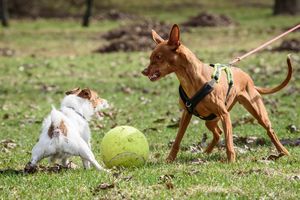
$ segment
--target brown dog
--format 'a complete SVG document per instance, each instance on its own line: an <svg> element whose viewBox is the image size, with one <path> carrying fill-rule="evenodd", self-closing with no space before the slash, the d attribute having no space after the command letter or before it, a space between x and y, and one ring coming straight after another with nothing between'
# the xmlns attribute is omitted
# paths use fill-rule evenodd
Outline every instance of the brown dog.
<svg viewBox="0 0 300 200"><path fill-rule="evenodd" d="M260 94L270 94L278 91L287 85L291 78L292 72L292 66L288 55L287 61L288 65L288 74L284 81L278 86L272 89L266 88L262 88L255 86L251 77L240 69L235 67L231 67L234 85L227 96L228 87L229 87L226 76L222 71L219 82L215 84L212 92L205 96L203 100L196 105L195 110L201 116L208 116L213 114L217 117L212 120L207 120L205 124L208 129L213 133L213 139L204 152L210 153L218 142L222 132L218 125L218 121L221 120L223 129L225 136L227 157L229 162L234 162L236 157L233 145L232 125L229 112L237 101L241 104L257 119L258 123L266 129L268 135L278 151L282 155L289 155L288 151L280 142L273 130ZM172 28L168 40L162 39L156 32L152 30L152 36L157 45L150 56L150 65L141 72L153 82L175 71L175 73L181 85L187 96L191 98L198 91L203 87L205 83L209 82L214 69L207 64L203 63L186 47L180 43L179 38L180 34L179 27L175 24ZM178 132L175 141L167 158L168 163L174 161L179 150L181 140L191 119L192 115L188 110L181 98L180 104L184 110L181 119Z"/></svg>

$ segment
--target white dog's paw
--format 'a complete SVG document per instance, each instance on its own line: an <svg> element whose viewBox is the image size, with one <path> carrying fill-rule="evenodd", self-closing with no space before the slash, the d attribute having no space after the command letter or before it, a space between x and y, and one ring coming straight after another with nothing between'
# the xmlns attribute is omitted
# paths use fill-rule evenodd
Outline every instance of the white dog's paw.
<svg viewBox="0 0 300 200"><path fill-rule="evenodd" d="M38 169L36 165L34 165L30 162L28 162L25 167L24 170L25 173L34 173L38 171Z"/></svg>

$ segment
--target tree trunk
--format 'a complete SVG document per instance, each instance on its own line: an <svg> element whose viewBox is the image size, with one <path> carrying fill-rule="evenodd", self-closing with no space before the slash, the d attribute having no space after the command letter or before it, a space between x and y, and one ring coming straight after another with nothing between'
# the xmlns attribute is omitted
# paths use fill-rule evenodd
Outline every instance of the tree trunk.
<svg viewBox="0 0 300 200"><path fill-rule="evenodd" d="M274 15L286 14L291 15L299 15L300 13L300 0L275 0L275 2L273 12Z"/></svg>
<svg viewBox="0 0 300 200"><path fill-rule="evenodd" d="M89 25L89 20L92 12L92 8L93 0L86 0L86 4L87 8L86 6L86 11L83 17L83 19L82 26L84 27L88 27Z"/></svg>
<svg viewBox="0 0 300 200"><path fill-rule="evenodd" d="M2 26L7 27L9 26L8 22L8 18L7 5L7 0L0 0L0 14Z"/></svg>

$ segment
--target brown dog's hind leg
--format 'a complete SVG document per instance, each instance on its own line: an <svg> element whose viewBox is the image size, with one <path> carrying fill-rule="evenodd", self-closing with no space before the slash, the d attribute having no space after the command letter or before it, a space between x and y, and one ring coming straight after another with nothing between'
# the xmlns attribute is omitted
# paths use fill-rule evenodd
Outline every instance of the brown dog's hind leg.
<svg viewBox="0 0 300 200"><path fill-rule="evenodd" d="M192 115L185 110L184 110L181 118L177 135L175 140L173 144L170 152L166 160L168 162L173 162L175 159L179 150L180 144L182 139L184 135L188 125L191 119Z"/></svg>
<svg viewBox="0 0 300 200"><path fill-rule="evenodd" d="M218 144L220 137L220 136L222 132L218 125L218 121L206 121L205 126L206 124L206 126L213 134L213 138L211 142L208 146L204 152L208 154L212 152L213 148Z"/></svg>
<svg viewBox="0 0 300 200"><path fill-rule="evenodd" d="M277 150L280 154L289 155L289 153L286 148L282 145L274 131L271 125L266 109L264 105L260 94L255 90L252 90L247 93L246 92L239 96L239 101L257 120L260 125L264 127L267 131L267 133L270 138L272 142L275 146Z"/></svg>

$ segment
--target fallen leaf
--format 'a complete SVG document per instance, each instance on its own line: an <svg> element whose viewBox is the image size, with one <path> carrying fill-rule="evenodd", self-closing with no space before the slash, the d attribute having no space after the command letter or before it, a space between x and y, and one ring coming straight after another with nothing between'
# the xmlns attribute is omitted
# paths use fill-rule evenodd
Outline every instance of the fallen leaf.
<svg viewBox="0 0 300 200"><path fill-rule="evenodd" d="M265 158L265 160L270 160L275 161L281 157L285 155L286 154L281 153L277 155L273 154L272 154Z"/></svg>
<svg viewBox="0 0 300 200"><path fill-rule="evenodd" d="M175 178L176 177L172 174L164 174L166 175L162 175L159 177L159 181L164 182L168 180L171 180Z"/></svg>
<svg viewBox="0 0 300 200"><path fill-rule="evenodd" d="M128 176L120 178L124 181L128 182L129 181L134 177L131 176Z"/></svg>
<svg viewBox="0 0 300 200"><path fill-rule="evenodd" d="M9 117L10 117L8 113L5 113L2 118L4 120L9 119Z"/></svg>
<svg viewBox="0 0 300 200"><path fill-rule="evenodd" d="M299 132L299 129L295 126L297 125L291 124L286 127L286 128L290 133L294 133Z"/></svg>
<svg viewBox="0 0 300 200"><path fill-rule="evenodd" d="M106 183L102 183L97 187L102 190L103 190L111 188L115 188L113 187L115 186L113 182L112 184Z"/></svg>
<svg viewBox="0 0 300 200"><path fill-rule="evenodd" d="M233 122L232 125L233 128L244 124L248 124L248 123L252 124L256 121L255 120L252 116L248 116L241 118Z"/></svg>
<svg viewBox="0 0 300 200"><path fill-rule="evenodd" d="M300 175L294 175L290 177L289 180L300 181Z"/></svg>
<svg viewBox="0 0 300 200"><path fill-rule="evenodd" d="M192 164L199 165L207 164L207 161L204 160L200 158L195 158L197 159L193 159L191 162Z"/></svg>
<svg viewBox="0 0 300 200"><path fill-rule="evenodd" d="M171 140L168 142L168 146L169 148L172 147L173 143L174 145L175 140Z"/></svg>
<svg viewBox="0 0 300 200"><path fill-rule="evenodd" d="M93 195L96 195L99 191L104 190L110 189L115 187L115 183L102 183L100 184L95 188L94 189L92 192Z"/></svg>
<svg viewBox="0 0 300 200"><path fill-rule="evenodd" d="M279 141L283 144L281 145L296 146L300 146L300 138L295 138L297 139L282 139Z"/></svg>
<svg viewBox="0 0 300 200"><path fill-rule="evenodd" d="M181 118L173 118L172 117L171 122L168 126L167 124L167 128L178 128L179 127L180 119Z"/></svg>
<svg viewBox="0 0 300 200"><path fill-rule="evenodd" d="M168 190L174 189L174 186L172 182L171 181L167 181L166 183L165 181L165 185Z"/></svg>
<svg viewBox="0 0 300 200"><path fill-rule="evenodd" d="M264 160L257 160L257 162L267 164L271 164L275 162L271 160L267 160L263 159Z"/></svg>
<svg viewBox="0 0 300 200"><path fill-rule="evenodd" d="M157 159L161 157L161 154L157 152L154 154L154 158L155 158Z"/></svg>
<svg viewBox="0 0 300 200"><path fill-rule="evenodd" d="M159 118L155 120L154 119L153 123L161 123L165 121L167 119L165 118Z"/></svg>
<svg viewBox="0 0 300 200"><path fill-rule="evenodd" d="M159 177L159 182L160 184L164 184L168 190L170 190L174 188L174 184L172 183L172 179L173 179L176 177L172 174L165 174L167 175L163 175Z"/></svg>
<svg viewBox="0 0 300 200"><path fill-rule="evenodd" d="M151 101L151 100L146 98L142 96L138 99L142 102L140 103L144 105L152 102Z"/></svg>
<svg viewBox="0 0 300 200"><path fill-rule="evenodd" d="M158 131L158 128L154 127L150 127L142 130L144 131L142 132L154 131Z"/></svg>
<svg viewBox="0 0 300 200"><path fill-rule="evenodd" d="M179 123L175 123L167 125L167 128L178 128L179 127Z"/></svg>
<svg viewBox="0 0 300 200"><path fill-rule="evenodd" d="M103 115L108 117L112 120L115 120L118 112L115 110L114 111L102 112Z"/></svg>
<svg viewBox="0 0 300 200"><path fill-rule="evenodd" d="M133 92L133 91L130 87L126 86L125 86L121 88L121 91L126 94L132 94Z"/></svg>
<svg viewBox="0 0 300 200"><path fill-rule="evenodd" d="M190 176L192 176L197 174L201 171L200 170L192 169L192 170L185 172Z"/></svg>
<svg viewBox="0 0 300 200"><path fill-rule="evenodd" d="M2 147L1 150L2 152L7 153L11 150L15 148L17 145L14 140L10 139L4 139L0 141L0 146Z"/></svg>

